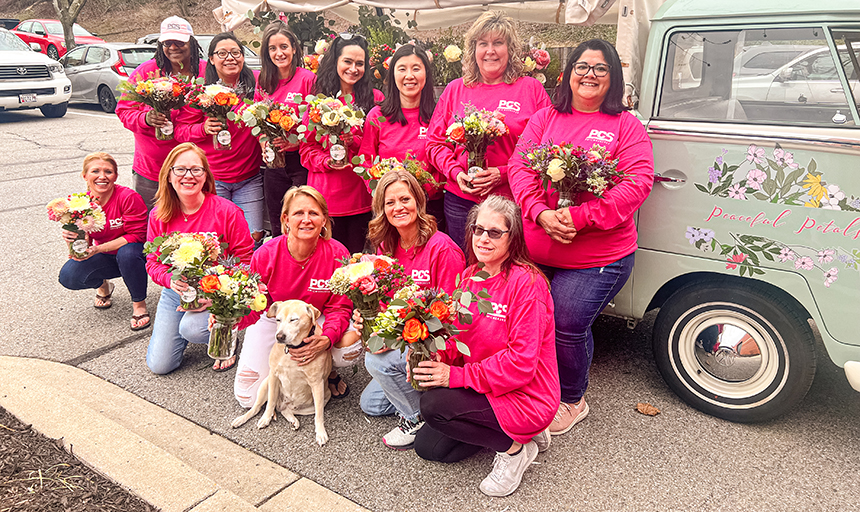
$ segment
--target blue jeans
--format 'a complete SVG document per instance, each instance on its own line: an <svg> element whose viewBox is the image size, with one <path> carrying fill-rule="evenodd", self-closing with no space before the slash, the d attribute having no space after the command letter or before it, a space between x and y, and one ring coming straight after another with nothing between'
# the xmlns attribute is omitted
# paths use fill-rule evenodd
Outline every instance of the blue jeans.
<svg viewBox="0 0 860 512"><path fill-rule="evenodd" d="M253 177L246 180L235 183L228 183L219 181L215 181L217 195L233 202L243 210L247 222L251 233L259 232L264 229L265 202L263 188L263 176L259 173Z"/></svg>
<svg viewBox="0 0 860 512"><path fill-rule="evenodd" d="M179 367L182 361L184 350L189 342L200 344L208 343L209 336L208 325L209 311L189 312L175 311L180 302L180 296L170 288L163 288L157 309L152 333L146 355L146 362L151 371L157 374L167 374Z"/></svg>
<svg viewBox="0 0 860 512"><path fill-rule="evenodd" d="M460 197L447 191L444 196L444 204L443 208L447 227L447 233L454 242L466 253L468 248L465 246L466 236L466 228L468 213L477 203L471 201Z"/></svg>
<svg viewBox="0 0 860 512"><path fill-rule="evenodd" d="M402 417L408 420L414 420L419 416L420 410L419 405L421 393L415 390L407 380L406 368L407 364L406 352L401 354L398 350L392 350L379 354L365 353L365 365L369 373L373 378L362 393L360 401L361 409L370 416L382 416L392 414L396 412Z"/></svg>
<svg viewBox="0 0 860 512"><path fill-rule="evenodd" d="M71 290L94 289L101 287L104 280L122 277L133 301L138 302L146 299L147 291L147 276L142 243L130 243L121 247L116 254L99 253L83 261L68 260L61 269L59 275L59 281L62 286Z"/></svg>
<svg viewBox="0 0 860 512"><path fill-rule="evenodd" d="M556 343L558 365L561 388L561 401L567 403L577 403L583 396L588 386L589 370L592 360L594 345L591 326L600 313L625 284L633 268L635 252L606 266L583 269L564 269L541 266L551 283L551 293L555 307Z"/></svg>

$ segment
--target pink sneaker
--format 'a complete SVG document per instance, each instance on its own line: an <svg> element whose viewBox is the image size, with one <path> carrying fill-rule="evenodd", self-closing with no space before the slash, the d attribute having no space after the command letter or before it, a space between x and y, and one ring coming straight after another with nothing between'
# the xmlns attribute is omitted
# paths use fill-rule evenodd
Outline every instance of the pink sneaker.
<svg viewBox="0 0 860 512"><path fill-rule="evenodd" d="M569 404L561 402L558 410L549 428L550 435L561 435L571 430L573 426L585 419L589 412L589 408L583 397L578 404Z"/></svg>

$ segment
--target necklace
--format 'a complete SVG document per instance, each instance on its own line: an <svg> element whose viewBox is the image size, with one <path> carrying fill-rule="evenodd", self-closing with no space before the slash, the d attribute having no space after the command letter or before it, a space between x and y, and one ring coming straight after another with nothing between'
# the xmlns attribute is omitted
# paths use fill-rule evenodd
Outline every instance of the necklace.
<svg viewBox="0 0 860 512"><path fill-rule="evenodd" d="M314 254L317 246L316 243L308 256L301 260L300 260L293 255L293 250L288 248L290 255L294 260L298 264L303 271L307 265Z"/></svg>

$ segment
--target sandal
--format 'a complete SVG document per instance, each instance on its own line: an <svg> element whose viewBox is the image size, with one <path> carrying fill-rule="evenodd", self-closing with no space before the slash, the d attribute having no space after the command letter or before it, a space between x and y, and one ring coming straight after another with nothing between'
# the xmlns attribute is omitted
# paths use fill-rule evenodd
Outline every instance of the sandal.
<svg viewBox="0 0 860 512"><path fill-rule="evenodd" d="M131 329L133 331L139 331L151 327L150 314L146 313L139 315L132 315L132 319L138 324L136 326L132 326ZM140 324L140 320L147 320L145 324Z"/></svg>
<svg viewBox="0 0 860 512"><path fill-rule="evenodd" d="M331 399L342 399L347 397L350 392L350 388L348 384L346 386L344 392L339 394L334 394L337 392L339 385L342 381L340 375L335 376L337 377L332 378L328 378L328 386L334 386L334 389L331 394Z"/></svg>
<svg viewBox="0 0 860 512"><path fill-rule="evenodd" d="M223 372L227 371L231 369L235 366L237 361L236 355L232 356L232 363L226 366L219 366L218 368L212 367L213 371L216 372Z"/></svg>
<svg viewBox="0 0 860 512"><path fill-rule="evenodd" d="M96 297L97 303L93 305L97 309L109 309L112 305L111 297L113 292L115 288L115 284L109 282L109 293L105 296L100 295L97 290ZM101 304L98 303L100 300Z"/></svg>

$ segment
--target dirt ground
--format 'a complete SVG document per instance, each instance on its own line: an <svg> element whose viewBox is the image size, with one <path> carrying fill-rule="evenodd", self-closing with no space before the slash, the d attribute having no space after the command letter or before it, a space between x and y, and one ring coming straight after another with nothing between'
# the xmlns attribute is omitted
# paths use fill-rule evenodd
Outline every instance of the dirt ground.
<svg viewBox="0 0 860 512"><path fill-rule="evenodd" d="M62 448L61 442L50 439L36 432L0 407L0 512L81 512L85 511L152 512L156 509L86 466Z"/></svg>

